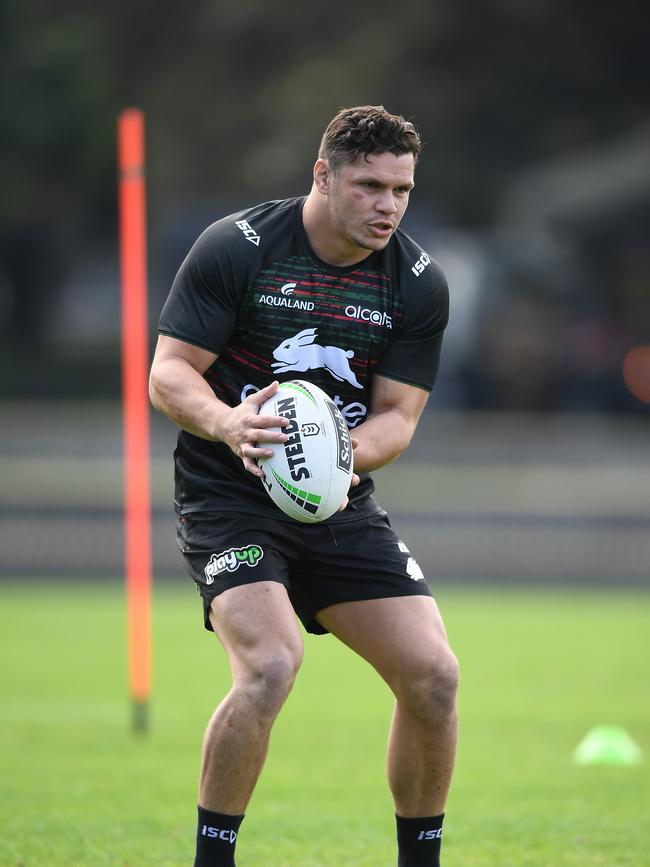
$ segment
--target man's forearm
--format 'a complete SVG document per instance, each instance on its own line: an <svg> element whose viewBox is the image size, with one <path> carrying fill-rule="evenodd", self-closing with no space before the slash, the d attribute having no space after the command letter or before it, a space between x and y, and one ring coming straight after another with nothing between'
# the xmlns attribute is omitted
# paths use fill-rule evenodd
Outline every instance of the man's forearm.
<svg viewBox="0 0 650 867"><path fill-rule="evenodd" d="M178 357L170 357L159 360L152 368L149 384L149 394L153 406L185 430L201 438L214 441L222 439L222 420L230 408L216 397L209 385L203 378L185 359Z"/></svg>
<svg viewBox="0 0 650 867"><path fill-rule="evenodd" d="M372 415L363 423L351 431L351 436L359 442L354 451L354 472L366 472L378 469L394 460L408 447L415 429L415 424L397 409L389 409L383 412Z"/></svg>

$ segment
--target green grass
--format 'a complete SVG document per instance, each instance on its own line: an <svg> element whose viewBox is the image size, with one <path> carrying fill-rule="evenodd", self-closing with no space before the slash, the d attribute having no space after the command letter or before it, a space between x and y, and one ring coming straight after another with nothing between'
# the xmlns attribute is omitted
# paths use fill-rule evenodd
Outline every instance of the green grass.
<svg viewBox="0 0 650 867"><path fill-rule="evenodd" d="M0 864L4 867L188 867L192 862L199 746L204 724L228 684L227 665L215 638L201 629L199 602L190 586L158 588L155 595L155 681L150 735L135 737L129 730L130 710L125 695L125 635L122 596L114 586L78 587L33 582L0 586L0 630L4 661L0 681ZM575 767L570 755L589 727L609 723L625 726L647 754L650 749L650 596L637 594L441 590L437 597L463 670L458 766L447 813L444 867L643 867L650 864L650 762L637 767ZM305 662L294 691L277 723L265 772L251 804L237 849L240 867L395 867L392 806L384 781L384 744L392 702L376 675L333 639L307 637Z"/></svg>

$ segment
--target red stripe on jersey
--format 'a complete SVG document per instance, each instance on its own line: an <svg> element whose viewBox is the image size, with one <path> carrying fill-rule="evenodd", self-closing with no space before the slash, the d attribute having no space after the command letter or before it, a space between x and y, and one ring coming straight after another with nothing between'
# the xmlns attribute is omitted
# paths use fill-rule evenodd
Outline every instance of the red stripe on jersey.
<svg viewBox="0 0 650 867"><path fill-rule="evenodd" d="M268 363L263 367L245 358L241 355L233 351L232 346L229 346L223 354L228 355L236 361L247 366L268 374Z"/></svg>

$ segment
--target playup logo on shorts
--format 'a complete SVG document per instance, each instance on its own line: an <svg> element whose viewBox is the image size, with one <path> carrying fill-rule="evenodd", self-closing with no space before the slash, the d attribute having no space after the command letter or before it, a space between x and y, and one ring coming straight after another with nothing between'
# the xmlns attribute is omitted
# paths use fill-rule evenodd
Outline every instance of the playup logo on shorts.
<svg viewBox="0 0 650 867"><path fill-rule="evenodd" d="M223 572L235 572L242 564L253 568L262 558L264 553L262 548L257 545L250 545L240 548L232 548L217 554L212 554L210 559L204 570L205 578L208 585L213 583L216 577Z"/></svg>

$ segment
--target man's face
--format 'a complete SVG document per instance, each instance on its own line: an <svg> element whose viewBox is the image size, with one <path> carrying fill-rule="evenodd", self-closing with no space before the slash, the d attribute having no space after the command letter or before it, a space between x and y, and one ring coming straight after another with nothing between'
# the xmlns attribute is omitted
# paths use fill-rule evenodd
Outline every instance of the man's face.
<svg viewBox="0 0 650 867"><path fill-rule="evenodd" d="M396 155L386 151L380 154L360 155L354 162L344 164L331 175L328 190L328 206L332 222L337 233L351 244L366 250L374 251L383 249L397 228L407 207L410 193L414 185L414 157L411 153Z"/></svg>

